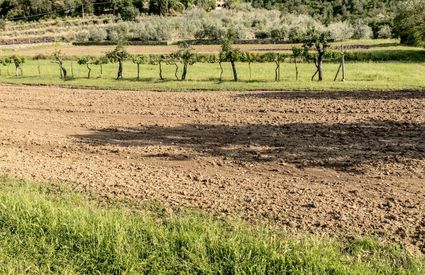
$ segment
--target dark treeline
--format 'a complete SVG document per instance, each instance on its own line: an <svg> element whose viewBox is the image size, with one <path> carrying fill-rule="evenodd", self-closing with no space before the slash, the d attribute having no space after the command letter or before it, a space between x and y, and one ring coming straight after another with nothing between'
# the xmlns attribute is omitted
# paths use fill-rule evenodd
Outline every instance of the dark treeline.
<svg viewBox="0 0 425 275"><path fill-rule="evenodd" d="M69 16L80 16L84 14L93 14L97 15L108 14L120 15L124 19L133 19L138 13L144 13L166 15L180 12L189 7L196 6L209 10L213 9L216 4L216 0L58 0L54 1L48 0L0 0L0 17L14 20L35 20L46 17ZM394 13L396 5L398 1L392 0L252 0L248 1L234 0L227 1L228 8L244 2L249 2L256 8L276 9L286 12L304 14L309 14L325 22L329 22L337 20L367 18L371 18L378 15L391 18Z"/></svg>
<svg viewBox="0 0 425 275"><path fill-rule="evenodd" d="M96 15L111 14L120 15L129 19L134 18L139 12L143 12L145 0L58 0L54 1L48 0L0 0L0 17L11 20L36 20L49 17L74 16L81 16L84 14L92 14Z"/></svg>

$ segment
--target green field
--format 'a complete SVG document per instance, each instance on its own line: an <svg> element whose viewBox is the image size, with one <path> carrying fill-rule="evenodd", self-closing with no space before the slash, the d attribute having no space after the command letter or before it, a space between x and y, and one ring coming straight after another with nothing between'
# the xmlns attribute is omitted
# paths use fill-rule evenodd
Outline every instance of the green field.
<svg viewBox="0 0 425 275"><path fill-rule="evenodd" d="M160 274L168 273L179 274L277 274L291 273L373 274L420 274L425 268L424 256L413 254L394 244L384 244L370 238L352 239L336 239L321 235L299 235L258 226L252 226L227 218L221 218L183 209L171 211L160 205L113 201L100 207L98 198L68 191L58 186L0 178L0 273L5 274L25 273L36 274L54 273L65 274L83 273L122 274L137 274L141 273Z"/></svg>
<svg viewBox="0 0 425 275"><path fill-rule="evenodd" d="M10 65L8 75L6 67L1 68L0 82L4 83L38 85L57 85L71 87L85 87L107 89L174 91L197 90L402 90L425 89L425 63L393 62L350 62L346 64L346 82L332 81L339 65L334 63L328 63L324 65L325 78L324 82L311 81L311 75L315 72L314 64L304 63L299 65L300 79L296 82L294 63L281 63L281 82L274 81L274 63L252 63L252 77L250 81L248 63L238 63L237 65L240 82L232 81L230 64L224 63L224 81L219 81L220 70L218 64L204 64L198 63L189 67L188 80L184 81L177 81L174 76L175 65L163 65L165 81L159 80L159 73L158 66L152 65L141 65L141 81L136 81L136 65L126 61L124 68L124 80L118 82L114 79L116 72L117 64L108 64L104 66L103 78L99 79L99 67L93 66L92 79L87 79L87 68L78 64L74 61L72 65L74 78L64 81L59 78L59 67L50 60L29 60L23 65L24 77L14 77L14 66ZM71 76L71 61L66 61L66 66Z"/></svg>

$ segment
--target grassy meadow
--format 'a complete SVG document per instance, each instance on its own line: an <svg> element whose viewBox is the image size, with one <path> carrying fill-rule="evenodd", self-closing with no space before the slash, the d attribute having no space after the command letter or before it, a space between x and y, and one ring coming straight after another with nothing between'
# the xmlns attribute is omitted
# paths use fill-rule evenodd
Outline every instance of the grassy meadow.
<svg viewBox="0 0 425 275"><path fill-rule="evenodd" d="M178 274L283 274L287 273L306 274L421 274L425 267L424 256L407 251L395 244L379 242L371 238L345 239L332 238L322 235L298 235L280 230L250 225L229 218L215 217L190 210L181 209L172 211L158 204L147 203L143 205L119 201L103 203L95 197L73 192L58 185L29 182L4 178L0 178L0 274L18 274L22 273L37 274L55 273L66 274L86 273L117 274Z"/></svg>
<svg viewBox="0 0 425 275"><path fill-rule="evenodd" d="M346 82L333 81L339 64L328 62L324 64L324 82L311 81L311 76L316 71L313 63L299 63L299 78L297 82L295 75L295 66L288 57L281 65L281 81L275 82L275 63L252 63L250 76L248 63L237 63L239 82L233 82L231 68L229 63L223 63L224 70L223 81L219 81L220 69L218 64L196 63L189 67L187 81L178 81L175 77L175 66L163 64L163 72L164 80L160 80L158 65L141 64L141 81L136 80L137 72L136 65L129 61L124 64L124 80L120 81L115 80L118 64L104 64L102 79L99 66L92 65L91 79L87 79L87 68L83 65L77 65L76 57L89 55L94 56L102 55L114 48L114 46L75 46L64 44L48 44L29 47L13 48L7 47L0 50L0 56L9 56L15 54L26 57L26 62L23 66L24 76L15 78L14 65L1 66L0 82L14 84L39 85L57 85L69 87L136 90L173 91L208 90L388 90L412 90L425 88L425 49L400 45L398 40L392 39L379 40L351 40L332 44L332 49L337 50L342 44L346 50ZM275 51L290 55L291 48L300 44L247 44L234 46L243 50L258 53ZM35 56L47 58L58 48L67 56L74 59L65 62L69 77L66 81L59 79L59 66L48 59L33 60ZM165 54L174 52L179 48L175 45L153 46L127 46L126 49L132 54ZM220 45L195 45L194 50L198 53L204 54L219 53ZM178 74L181 75L183 65L179 64Z"/></svg>
<svg viewBox="0 0 425 275"><path fill-rule="evenodd" d="M136 80L137 72L136 65L129 61L124 64L124 80L119 81L115 80L117 64L110 64L104 65L102 78L100 78L100 70L98 66L92 65L91 79L87 79L87 68L83 65L79 65L74 61L66 61L66 65L70 79L65 81L59 78L59 66L48 60L27 60L23 67L24 76L20 77L14 76L14 66L1 67L0 82L14 84L41 85L57 85L71 87L111 89L172 91L203 90L378 90L425 89L425 63L393 62L347 62L346 67L346 82L333 81L338 65L334 63L325 63L324 68L324 82L311 81L311 77L315 70L314 65L309 63L299 64L299 80L295 80L295 67L293 63L281 63L281 78L279 82L274 81L275 73L275 67L273 63L252 63L251 68L251 79L247 63L237 63L238 72L240 81L235 83L232 79L232 71L229 63L224 63L223 81L219 81L220 69L218 64L205 64L197 63L189 67L187 81L177 81L174 75L175 71L175 65L163 65L163 73L165 80L159 80L159 70L157 65L141 65L141 81ZM181 65L178 72L181 74Z"/></svg>

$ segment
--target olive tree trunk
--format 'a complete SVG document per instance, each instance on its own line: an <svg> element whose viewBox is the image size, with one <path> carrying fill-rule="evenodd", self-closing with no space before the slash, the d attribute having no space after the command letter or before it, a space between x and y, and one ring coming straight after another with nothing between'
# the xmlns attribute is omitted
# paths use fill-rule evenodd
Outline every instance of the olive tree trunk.
<svg viewBox="0 0 425 275"><path fill-rule="evenodd" d="M160 80L164 80L163 76L162 63L161 61L158 62L159 68L159 72Z"/></svg>
<svg viewBox="0 0 425 275"><path fill-rule="evenodd" d="M184 63L183 66L182 76L181 79L184 80L186 79L187 71L188 64L186 63Z"/></svg>
<svg viewBox="0 0 425 275"><path fill-rule="evenodd" d="M238 82L236 81L238 81L238 76L235 62L233 61L231 61L231 63L233 74L234 81Z"/></svg>
<svg viewBox="0 0 425 275"><path fill-rule="evenodd" d="M317 65L318 75L318 80L321 81L323 80L323 54L319 54L318 59Z"/></svg>
<svg viewBox="0 0 425 275"><path fill-rule="evenodd" d="M223 70L222 63L223 62L219 61L220 73L219 81L221 82L223 78L222 79L223 75Z"/></svg>
<svg viewBox="0 0 425 275"><path fill-rule="evenodd" d="M119 66L118 67L117 80L121 80L123 77L123 61L121 60L118 61Z"/></svg>
<svg viewBox="0 0 425 275"><path fill-rule="evenodd" d="M91 77L91 68L88 63L87 65L86 63L87 70L88 68L88 73L87 78L90 79Z"/></svg>
<svg viewBox="0 0 425 275"><path fill-rule="evenodd" d="M67 77L67 71L64 66L63 63L60 63L60 68L62 72L63 78L66 79Z"/></svg>
<svg viewBox="0 0 425 275"><path fill-rule="evenodd" d="M179 68L177 63L174 63L175 67L175 76L176 80L179 80L178 71Z"/></svg>
<svg viewBox="0 0 425 275"><path fill-rule="evenodd" d="M295 69L296 77L297 82L299 77L298 65L297 60L298 59L294 58Z"/></svg>

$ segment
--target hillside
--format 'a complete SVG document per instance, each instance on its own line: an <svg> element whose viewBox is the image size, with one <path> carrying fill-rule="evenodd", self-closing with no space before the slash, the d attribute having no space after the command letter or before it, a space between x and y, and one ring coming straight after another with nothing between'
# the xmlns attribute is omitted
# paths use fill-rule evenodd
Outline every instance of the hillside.
<svg viewBox="0 0 425 275"><path fill-rule="evenodd" d="M72 16L81 16L85 14L90 14L99 15L110 14L119 15L124 18L131 19L140 14L159 14L163 15L179 13L186 9L196 6L208 11L216 8L217 2L213 0L111 0L68 0L48 1L44 0L38 1L18 0L0 0L0 16L9 20L37 20L42 18ZM365 18L390 17L394 10L397 1L391 0L380 0L376 1L368 0L252 0L250 1L227 1L226 5L232 8L242 4L249 3L256 8L274 9L289 13L308 14L326 21Z"/></svg>
<svg viewBox="0 0 425 275"><path fill-rule="evenodd" d="M369 22L356 20L352 21L337 21L329 23L324 23L314 17L304 14L283 14L277 10L255 9L251 7L247 9L216 10L209 12L198 9L191 9L174 16L158 16L140 15L131 21L125 21L119 17L111 15L76 17L67 17L27 22L21 21L8 21L3 25L4 29L0 34L0 44L6 45L15 44L25 44L55 42L85 42L96 43L106 41L113 43L135 41L162 41L166 42L184 40L219 40L229 29L234 34L236 39L243 40L268 40L268 42L297 41L304 37L310 27L328 28L334 40L382 38L390 38L395 37L391 23L384 20Z"/></svg>

